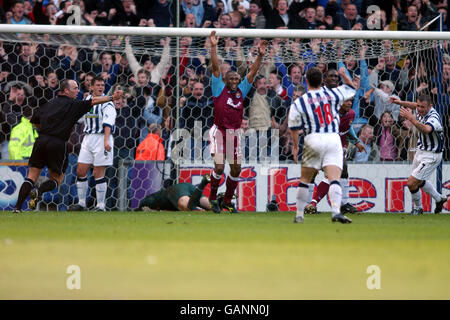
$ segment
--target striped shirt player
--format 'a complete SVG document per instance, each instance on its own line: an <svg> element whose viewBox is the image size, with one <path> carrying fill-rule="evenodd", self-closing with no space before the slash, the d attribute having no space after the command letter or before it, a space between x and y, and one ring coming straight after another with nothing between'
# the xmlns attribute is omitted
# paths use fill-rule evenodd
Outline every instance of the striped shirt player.
<svg viewBox="0 0 450 320"><path fill-rule="evenodd" d="M430 96L423 94L418 97L417 102L400 101L399 99L391 99L393 103L403 106L400 110L400 115L410 121L418 129L418 140L416 152L413 161L412 173L408 179L407 185L410 190L414 206L410 214L418 215L423 213L422 205L422 201L420 189L432 196L436 202L435 213L440 213L448 199L437 191L428 180L442 161L444 141L443 128L440 116L436 110L432 107ZM412 110L417 110L417 115L412 114Z"/></svg>
<svg viewBox="0 0 450 320"><path fill-rule="evenodd" d="M302 158L300 182L297 191L297 213L293 223L302 223L309 193L309 185L320 168L324 170L326 177L331 181L328 193L331 200L332 222L351 223L350 219L341 214L340 209L342 194L342 190L339 182L343 166L343 152L339 130L339 110L344 101L351 99L355 94L352 81L345 72L345 68L341 68L338 72L345 85L330 89L322 86L322 73L317 67L309 69L306 76L309 91L294 101L290 108L288 119L288 125L291 130L293 145L294 161L296 161L299 148L298 144L299 140L298 134L301 129L305 135Z"/></svg>
<svg viewBox="0 0 450 320"><path fill-rule="evenodd" d="M110 101L92 107L90 111L84 115L84 131L85 135L82 142L78 159L77 170L77 190L79 200L77 204L69 208L70 211L82 211L86 209L86 196L88 188L88 179L87 175L90 168L93 164L93 174L95 179L96 197L97 200L96 211L105 211L105 201L107 185L105 175L106 166L111 166L113 163L113 147L114 143L112 133L113 133L116 116L116 111L111 98ZM91 97L104 96L105 84L103 78L99 77L95 77L92 81L92 96L85 97L90 100Z"/></svg>
<svg viewBox="0 0 450 320"><path fill-rule="evenodd" d="M339 109L343 102L353 97L355 93L355 89L347 85L343 85L336 88L330 89L323 87L317 90L310 90L301 97L294 101L290 108L288 123L290 130L303 130L305 134L304 150L302 158L302 166L314 168L318 170L325 166L332 164L337 166L342 169L342 165L343 154L339 132ZM335 151L320 154L307 150L315 146L320 146L323 142L332 147Z"/></svg>
<svg viewBox="0 0 450 320"><path fill-rule="evenodd" d="M106 103L93 106L89 112L84 115L84 127L83 132L85 133L81 147L78 162L81 163L93 164L95 166L107 166L113 164L113 138L112 134L114 131L115 120L117 114L113 102L106 102ZM110 151L105 150L104 146L105 128L106 127L110 128L109 143L111 147ZM87 101L93 97L90 95L85 98Z"/></svg>

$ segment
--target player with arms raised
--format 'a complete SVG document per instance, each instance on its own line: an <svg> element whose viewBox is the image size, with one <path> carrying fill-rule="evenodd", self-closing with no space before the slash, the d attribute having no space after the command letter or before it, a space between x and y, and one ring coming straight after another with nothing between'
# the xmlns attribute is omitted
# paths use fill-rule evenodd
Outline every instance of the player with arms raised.
<svg viewBox="0 0 450 320"><path fill-rule="evenodd" d="M340 68L338 72L343 81L344 85L331 89L322 86L322 72L315 67L308 70L307 77L308 92L294 101L290 108L288 123L293 139L293 149L294 159L297 159L299 136L299 129L305 133L304 148L302 157L300 182L297 191L297 211L294 223L302 223L304 218L304 209L308 199L308 185L319 170L323 169L330 182L328 194L331 202L332 216L332 222L351 223L352 221L340 212L342 191L339 180L341 176L343 164L343 151L339 131L339 117L338 112L343 102L352 98L355 94L354 85L346 73L344 68Z"/></svg>
<svg viewBox="0 0 450 320"><path fill-rule="evenodd" d="M395 103L402 106L400 110L400 115L410 121L419 130L417 148L413 161L413 170L407 182L413 200L414 206L411 215L418 215L423 213L421 194L420 189L432 196L436 202L435 213L440 213L442 210L447 198L441 195L431 184L428 179L438 166L441 163L444 143L443 128L440 116L437 111L433 108L430 96L423 94L417 98L417 102L402 101L396 98L390 98L390 103ZM412 112L413 109L418 111L416 117Z"/></svg>
<svg viewBox="0 0 450 320"><path fill-rule="evenodd" d="M219 37L215 36L216 32L212 31L210 35L212 71L212 86L214 105L214 126L209 130L210 146L210 150L214 160L214 169L211 175L211 190L209 198L211 205L211 209L216 213L220 213L222 209L234 213L238 212L231 200L237 186L241 169L241 163L242 153L240 143L240 129L243 117L244 107L244 100L252 85L254 79L260 67L267 48L267 41L261 41L258 48L258 55L249 72L246 77L242 80L238 73L234 71L230 71L225 74L223 80L220 70L220 64L217 52L217 48ZM230 165L230 173L227 178L226 183L226 191L222 205L220 207L217 197L217 192L225 164L225 156Z"/></svg>

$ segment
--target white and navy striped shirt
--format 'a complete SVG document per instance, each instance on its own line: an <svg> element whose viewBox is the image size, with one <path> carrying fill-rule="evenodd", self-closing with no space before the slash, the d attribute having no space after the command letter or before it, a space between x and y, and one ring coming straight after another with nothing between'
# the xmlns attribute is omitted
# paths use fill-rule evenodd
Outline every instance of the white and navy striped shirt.
<svg viewBox="0 0 450 320"><path fill-rule="evenodd" d="M92 106L91 110L83 116L85 125L83 131L88 134L99 134L104 133L104 126L107 126L111 128L111 134L114 130L115 120L117 114L113 102L105 102L107 103L99 104ZM93 97L90 95L85 98L85 100L89 100Z"/></svg>
<svg viewBox="0 0 450 320"><path fill-rule="evenodd" d="M418 143L417 145L419 150L428 151L438 153L442 152L444 147L444 141L443 128L440 116L436 110L432 107L428 113L423 117L418 114L416 115L416 119L421 123L431 126L432 130L430 133L426 134L419 131L418 134Z"/></svg>
<svg viewBox="0 0 450 320"><path fill-rule="evenodd" d="M316 133L339 133L339 115L338 111L343 102L354 97L356 90L352 87L347 85L343 85L336 88L330 89L323 87L317 90L311 90L306 93L294 101L290 107L288 125L291 130L304 130L305 134Z"/></svg>

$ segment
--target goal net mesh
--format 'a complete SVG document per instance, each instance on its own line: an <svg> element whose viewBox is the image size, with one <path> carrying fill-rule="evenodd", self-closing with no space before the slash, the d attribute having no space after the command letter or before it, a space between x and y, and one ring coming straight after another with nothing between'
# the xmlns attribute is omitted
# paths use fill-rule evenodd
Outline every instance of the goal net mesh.
<svg viewBox="0 0 450 320"><path fill-rule="evenodd" d="M11 132L20 122L26 108L34 110L56 96L60 80L73 78L79 82L81 99L89 93L92 77L102 75L106 82L105 94L111 94L117 87L125 91L125 99L115 102L117 115L114 137L115 164L107 169L107 210L128 210L136 208L145 195L176 182L199 183L202 175L211 171L214 165L209 151L208 130L213 124L213 107L208 37L159 37L100 35L21 34L0 33L1 136L3 180L0 185L1 209L11 209L14 203L27 168L16 164L25 163L27 157L11 150ZM388 171L393 168L391 160L409 164L413 158L417 140L414 127L399 116L399 108L390 104L388 97L394 94L404 100L414 101L421 92L430 94L444 124L445 136L449 137L448 94L450 87L450 48L447 41L425 40L298 39L274 38L269 40L269 46L254 86L245 100L245 132L242 139L243 167L236 198L239 210L265 210L265 205L274 195L281 210L293 210L295 206L294 186L298 183L299 169L293 165L292 142L286 120L292 99L306 88L305 73L314 65L325 71L345 66L352 78L359 80L360 88L352 107L356 114L354 128L358 135L369 136L371 151L360 155L351 144L348 148L347 159L360 163L375 163ZM77 124L68 144L69 164L63 185L58 190L45 195L42 208L64 210L77 201L76 184L76 162L83 135L83 124ZM222 72L235 69L243 78L255 59L260 38L221 38L218 46ZM156 125L161 126L165 160L158 162L135 161L136 148ZM359 180L350 178L350 201L362 210L375 210L362 199L373 191ZM375 211L401 212L410 209L401 203L405 188L403 175L400 182L402 192L383 208L377 206ZM95 206L95 179L90 178L89 207ZM259 200L256 190L262 184L263 200ZM225 191L224 178L218 192ZM443 157L448 160L448 150ZM376 190L381 195L385 190Z"/></svg>

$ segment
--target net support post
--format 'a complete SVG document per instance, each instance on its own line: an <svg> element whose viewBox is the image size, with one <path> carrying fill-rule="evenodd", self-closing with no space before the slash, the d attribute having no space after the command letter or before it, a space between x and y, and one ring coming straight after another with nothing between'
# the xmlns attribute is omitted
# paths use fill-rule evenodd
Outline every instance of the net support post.
<svg viewBox="0 0 450 320"><path fill-rule="evenodd" d="M128 199L127 184L129 161L127 160L121 159L120 161L119 159L118 176L118 207L119 211L127 211L128 207L127 202L128 204Z"/></svg>

